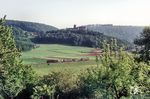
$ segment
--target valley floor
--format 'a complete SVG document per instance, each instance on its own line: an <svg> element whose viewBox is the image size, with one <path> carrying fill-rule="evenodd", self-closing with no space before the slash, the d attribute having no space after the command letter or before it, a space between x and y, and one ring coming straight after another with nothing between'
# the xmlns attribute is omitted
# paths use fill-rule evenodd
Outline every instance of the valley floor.
<svg viewBox="0 0 150 99"><path fill-rule="evenodd" d="M41 44L37 45L40 46L37 48L27 52L23 52L22 55L23 63L26 64L32 65L33 69L37 72L38 75L44 75L49 73L53 71L59 71L68 70L74 72L79 72L91 66L96 66L95 57L96 56L85 56L84 54L91 52L94 48L83 47L71 46L62 45L56 44ZM47 60L54 58L53 59L74 58L78 59L85 58L89 58L89 61L70 62L59 63L55 63L47 64Z"/></svg>

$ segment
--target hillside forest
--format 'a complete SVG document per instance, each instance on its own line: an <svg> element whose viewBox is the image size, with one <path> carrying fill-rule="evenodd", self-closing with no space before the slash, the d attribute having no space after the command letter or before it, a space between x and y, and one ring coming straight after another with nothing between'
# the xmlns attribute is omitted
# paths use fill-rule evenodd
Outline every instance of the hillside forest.
<svg viewBox="0 0 150 99"><path fill-rule="evenodd" d="M38 47L34 44L36 43L45 44L61 44L77 46L96 47L100 46L102 49L102 44L103 40L107 40L109 43L111 40L111 38L113 38L117 39L119 47L120 46L126 46L127 49L129 49L133 48L133 40L140 35L141 30L142 32L143 27L126 26L116 26L110 25L112 26L106 25L95 25L79 26L81 29L76 29L72 28L60 29L56 28L56 27L38 23L28 22L23 21L7 20L5 24L7 26L8 26L12 27L13 31L13 35L14 35L17 46L18 49L22 51L28 51L32 49ZM87 29L82 29L84 26Z"/></svg>

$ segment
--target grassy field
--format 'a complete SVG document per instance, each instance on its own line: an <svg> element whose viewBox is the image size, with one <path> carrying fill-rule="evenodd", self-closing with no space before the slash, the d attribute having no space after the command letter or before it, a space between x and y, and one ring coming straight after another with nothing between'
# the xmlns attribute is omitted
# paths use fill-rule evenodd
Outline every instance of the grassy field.
<svg viewBox="0 0 150 99"><path fill-rule="evenodd" d="M69 58L81 58L86 57L88 56L81 56L84 54L89 52L94 49L92 48L85 47L69 46L54 44L41 44L37 46L39 46L40 47L27 52L23 52L22 55L23 63L26 64L30 64L39 75L44 75L50 73L52 71L56 71L71 70L73 72L79 72L79 71L89 67L91 66L95 66L95 60L94 62L95 57L89 57L87 58L90 58L90 61L84 62L78 62L62 63L56 63L48 65L47 66L46 60L50 58L51 57Z"/></svg>
<svg viewBox="0 0 150 99"><path fill-rule="evenodd" d="M56 72L63 71L61 72L68 70L72 72L73 73L79 73L80 71L84 71L85 69L89 67L96 66L95 63L95 61L90 61L86 62L79 62L65 63L60 63L52 64L48 65L46 64L32 65L33 69L35 70L38 75L43 75L47 74L51 72Z"/></svg>

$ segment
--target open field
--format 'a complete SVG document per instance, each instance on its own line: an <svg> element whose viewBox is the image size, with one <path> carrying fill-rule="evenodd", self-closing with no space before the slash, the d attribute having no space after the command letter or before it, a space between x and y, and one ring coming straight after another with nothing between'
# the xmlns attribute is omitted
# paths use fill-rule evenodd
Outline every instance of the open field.
<svg viewBox="0 0 150 99"><path fill-rule="evenodd" d="M22 57L24 64L36 64L43 63L45 62L46 64L45 60L51 57L55 57L70 58L79 58L84 57L86 56L82 56L82 54L90 52L93 48L84 47L70 46L61 45L55 44L39 44L40 47L27 52L23 52L22 55ZM88 57L91 59L96 58L94 57Z"/></svg>
<svg viewBox="0 0 150 99"><path fill-rule="evenodd" d="M89 61L87 62L78 62L64 63L56 63L48 65L46 64L32 65L34 70L35 70L38 75L44 75L49 73L53 71L57 72L62 71L62 72L68 70L72 72L73 73L79 73L79 72L84 70L89 67L93 66L97 66L96 65L95 61Z"/></svg>
<svg viewBox="0 0 150 99"><path fill-rule="evenodd" d="M73 72L79 72L79 71L89 67L91 66L95 66L95 60L94 62L95 57L93 56L87 57L91 60L90 61L80 62L76 62L58 63L53 63L49 65L47 65L46 61L50 58L54 57L55 58L83 58L88 56L81 56L84 54L89 52L94 49L92 48L85 47L69 46L54 44L39 44L40 47L27 52L23 52L22 55L23 63L26 64L30 64L39 75L42 75L50 73L52 71L56 71L71 70Z"/></svg>

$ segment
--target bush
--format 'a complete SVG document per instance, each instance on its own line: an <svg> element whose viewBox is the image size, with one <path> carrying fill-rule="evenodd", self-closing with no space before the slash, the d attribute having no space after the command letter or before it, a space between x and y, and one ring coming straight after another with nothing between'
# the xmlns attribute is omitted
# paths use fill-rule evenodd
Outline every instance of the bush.
<svg viewBox="0 0 150 99"><path fill-rule="evenodd" d="M150 69L149 66L144 63L139 63L135 62L134 58L128 53L122 50L122 48L115 47L115 44L110 45L108 44L104 44L104 55L99 57L99 61L102 63L95 68L90 68L88 69L83 73L79 76L79 84L81 92L82 92L88 97L107 98L113 98L119 99L123 97L130 97L135 94L139 95L137 94L149 93L150 87L150 82L149 73Z"/></svg>
<svg viewBox="0 0 150 99"><path fill-rule="evenodd" d="M5 99L12 99L18 95L21 91L25 89L27 84L29 84L33 81L34 73L31 67L29 66L23 65L21 60L20 58L20 54L17 49L15 43L14 39L12 35L12 29L9 27L4 25L5 18L4 16L4 19L0 19L0 96L1 96Z"/></svg>
<svg viewBox="0 0 150 99"><path fill-rule="evenodd" d="M43 96L52 97L56 99L77 99L75 98L79 95L78 88L76 81L76 75L75 75L69 71L65 71L63 72L53 72L48 75L46 75L40 78L39 82L34 89L34 92L33 97L39 97Z"/></svg>

